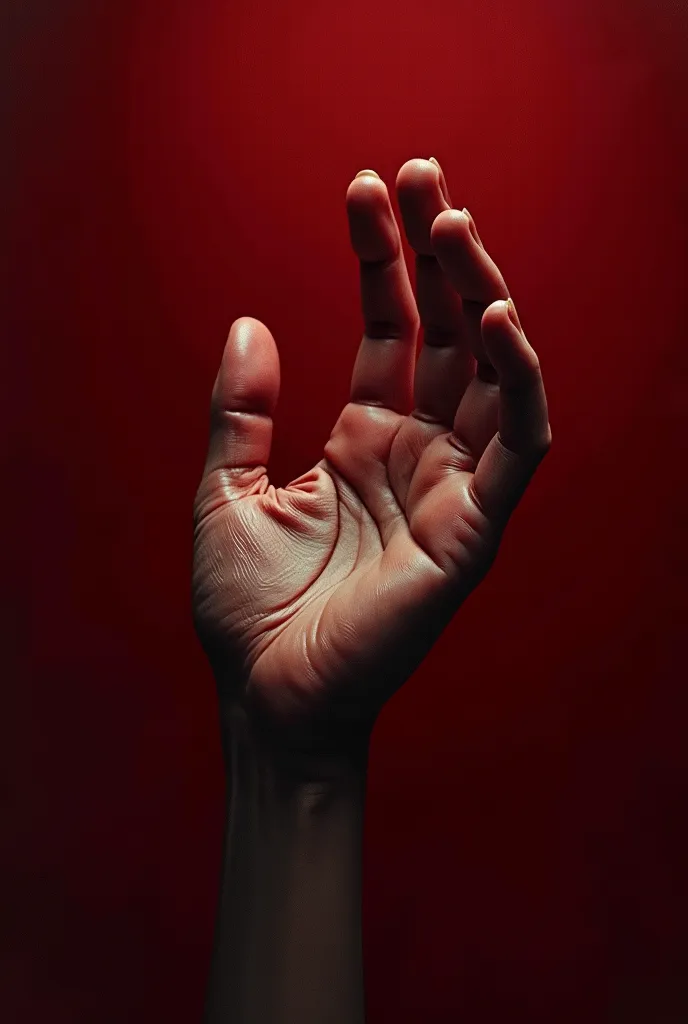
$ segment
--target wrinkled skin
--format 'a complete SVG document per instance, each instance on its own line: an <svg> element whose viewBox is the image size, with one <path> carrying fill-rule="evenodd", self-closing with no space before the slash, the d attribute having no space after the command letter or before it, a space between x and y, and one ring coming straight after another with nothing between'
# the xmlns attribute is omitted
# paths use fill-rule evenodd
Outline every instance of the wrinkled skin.
<svg viewBox="0 0 688 1024"><path fill-rule="evenodd" d="M507 311L508 287L479 237L472 217L452 208L444 175L436 162L414 159L403 165L395 182L405 233L416 254L417 294L414 298L386 185L372 171L354 178L346 196L351 242L360 260L364 333L354 368L350 398L333 429L320 462L284 488L274 488L266 474L279 381L279 358L273 337L262 322L244 316L232 324L212 395L210 449L194 505L193 613L196 630L213 667L223 701L242 707L270 730L271 741L286 749L328 754L368 736L381 707L416 668L462 602L492 566L506 522L552 441L538 357ZM416 338L422 325L424 342L416 363Z"/></svg>

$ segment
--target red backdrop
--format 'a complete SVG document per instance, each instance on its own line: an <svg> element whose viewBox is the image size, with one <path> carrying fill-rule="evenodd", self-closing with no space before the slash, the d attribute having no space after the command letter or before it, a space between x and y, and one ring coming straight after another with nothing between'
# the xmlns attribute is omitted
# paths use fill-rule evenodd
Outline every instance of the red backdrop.
<svg viewBox="0 0 688 1024"><path fill-rule="evenodd" d="M317 461L347 392L361 329L357 263L348 241L344 195L355 172L373 166L393 190L397 168L410 157L435 155L443 165L455 205L470 208L484 242L503 271L546 378L555 442L513 519L492 572L461 610L423 666L383 710L372 740L365 837L364 946L370 1024L672 1022L688 1020L687 844L680 828L686 812L685 581L686 177L688 6L661 0L511 0L502 4L428 0L422 4L144 0L18 5L9 25L11 152L4 164L10 231L5 355L12 372L5 408L18 414L4 444L8 652L19 653L4 720L8 758L1 1001L7 1023L199 1021L210 953L221 848L223 789L213 681L190 618L191 505L205 456L210 393L230 323L246 313L264 320L279 344L283 377L270 467L273 483L284 484Z"/></svg>

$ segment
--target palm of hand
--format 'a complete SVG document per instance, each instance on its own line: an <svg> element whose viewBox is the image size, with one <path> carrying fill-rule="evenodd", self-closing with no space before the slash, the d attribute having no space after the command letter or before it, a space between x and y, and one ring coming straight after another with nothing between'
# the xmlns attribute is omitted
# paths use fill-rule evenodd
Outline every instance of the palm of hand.
<svg viewBox="0 0 688 1024"><path fill-rule="evenodd" d="M445 181L427 161L414 160L403 166L396 181L407 235L417 254L417 309L412 294L395 220L383 182L370 176L353 180L347 199L352 242L361 259L365 332L354 371L351 395L316 466L283 489L270 485L265 469L279 384L279 362L273 338L261 322L244 317L232 326L213 394L211 443L206 468L196 496L193 589L194 621L222 689L234 699L247 699L282 730L335 722L369 728L382 705L418 665L460 604L492 565L505 523L551 440L537 356L509 320L501 298L508 294L501 275L484 250L471 219L450 210ZM425 342L416 366L417 313L425 329Z"/></svg>

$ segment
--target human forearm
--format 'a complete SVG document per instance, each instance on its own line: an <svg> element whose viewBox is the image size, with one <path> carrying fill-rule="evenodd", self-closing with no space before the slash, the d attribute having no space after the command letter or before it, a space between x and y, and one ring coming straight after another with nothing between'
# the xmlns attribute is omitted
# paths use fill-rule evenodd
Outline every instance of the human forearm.
<svg viewBox="0 0 688 1024"><path fill-rule="evenodd" d="M277 755L259 742L244 713L235 708L223 711L223 736L227 774L227 809L221 885L204 1024L363 1024L365 1016L361 938L361 862L367 750L353 758L342 758L314 767Z"/></svg>

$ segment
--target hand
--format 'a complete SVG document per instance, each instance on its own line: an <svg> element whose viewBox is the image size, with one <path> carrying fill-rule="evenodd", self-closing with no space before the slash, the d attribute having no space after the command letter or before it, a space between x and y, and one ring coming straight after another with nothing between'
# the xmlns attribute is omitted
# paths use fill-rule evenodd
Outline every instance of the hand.
<svg viewBox="0 0 688 1024"><path fill-rule="evenodd" d="M213 667L221 695L262 722L283 748L327 754L369 735L380 708L416 668L462 602L492 565L505 525L552 440L538 356L509 316L505 279L482 245L471 216L453 208L439 164L415 158L401 166L396 184L406 237L416 253L417 299L413 296L396 221L385 184L374 172L362 172L350 183L346 199L352 245L360 260L364 333L353 371L350 396L316 465L284 488L274 488L266 472L280 378L279 357L273 336L262 322L245 316L232 323L212 394L210 449L194 505L193 613L196 630ZM425 340L416 363L416 337L421 324Z"/></svg>

